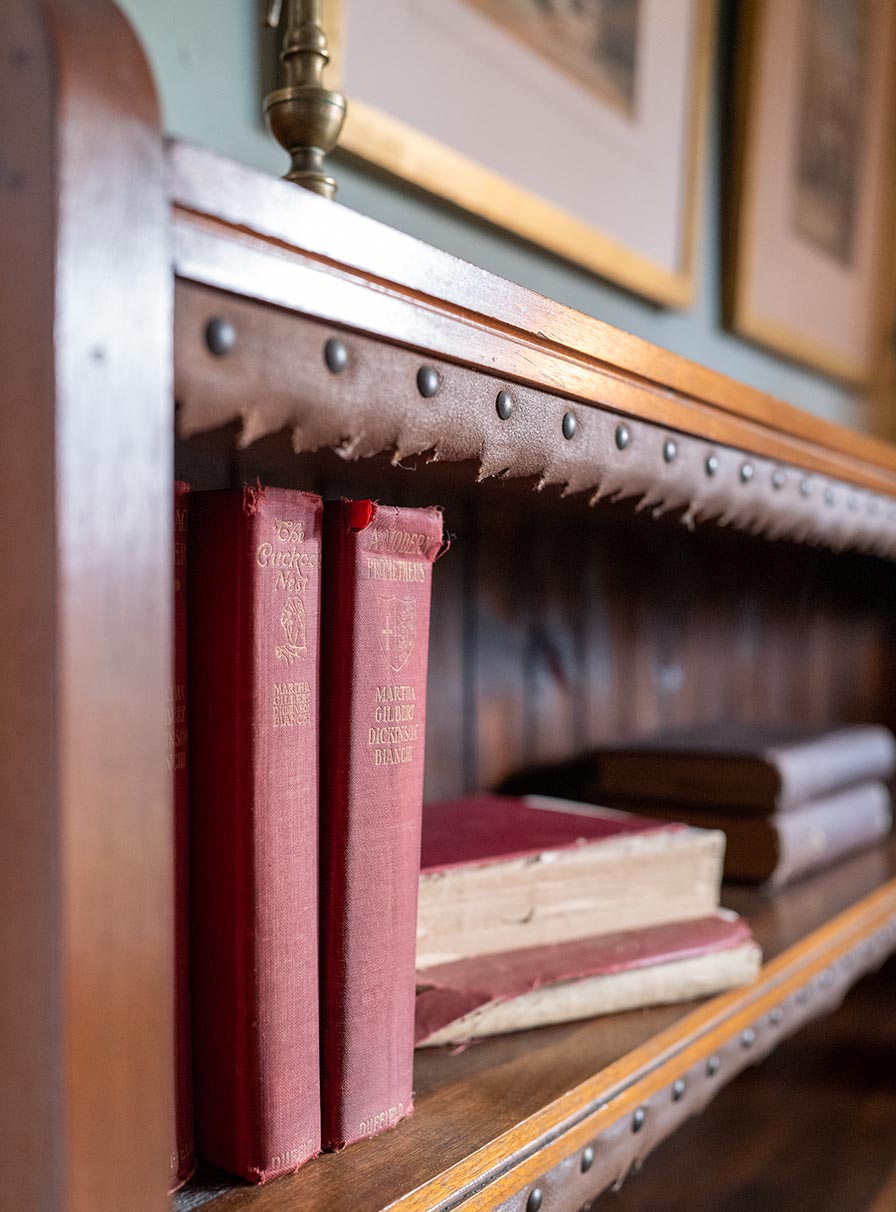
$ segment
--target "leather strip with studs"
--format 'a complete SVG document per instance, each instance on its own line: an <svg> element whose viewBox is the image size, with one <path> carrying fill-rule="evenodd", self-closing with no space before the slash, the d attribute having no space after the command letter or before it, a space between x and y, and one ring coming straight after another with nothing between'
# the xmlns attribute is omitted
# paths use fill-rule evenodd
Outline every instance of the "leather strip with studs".
<svg viewBox="0 0 896 1212"><path fill-rule="evenodd" d="M176 386L183 436L241 420L241 445L289 427L297 452L332 448L350 460L392 451L396 460L423 453L435 461L476 461L480 480L490 476L533 477L539 486L556 485L593 503L603 499L630 500L635 510L679 514L686 525L708 521L763 537L896 557L896 499L844 482L622 415L600 405L576 402L445 361L424 359L415 351L181 280L177 287Z"/></svg>

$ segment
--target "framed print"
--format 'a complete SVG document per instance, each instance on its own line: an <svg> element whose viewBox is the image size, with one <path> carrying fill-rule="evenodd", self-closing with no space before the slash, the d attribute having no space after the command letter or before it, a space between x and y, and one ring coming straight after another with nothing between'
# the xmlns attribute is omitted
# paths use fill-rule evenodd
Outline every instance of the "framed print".
<svg viewBox="0 0 896 1212"><path fill-rule="evenodd" d="M735 141L737 159L732 200L733 252L726 289L730 325L740 334L841 379L862 382L871 374L882 316L882 274L892 201L893 74L896 7L891 0L757 0L743 9L751 15L741 37Z"/></svg>
<svg viewBox="0 0 896 1212"><path fill-rule="evenodd" d="M341 148L486 220L664 305L685 306L692 298L714 14L713 0L377 0L324 0L324 24L334 50L335 76L350 102Z"/></svg>

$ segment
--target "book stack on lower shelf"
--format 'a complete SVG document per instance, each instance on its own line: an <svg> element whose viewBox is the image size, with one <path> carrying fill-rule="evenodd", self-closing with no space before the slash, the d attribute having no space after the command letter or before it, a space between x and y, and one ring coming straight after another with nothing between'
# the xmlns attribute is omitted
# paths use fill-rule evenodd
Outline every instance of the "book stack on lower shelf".
<svg viewBox="0 0 896 1212"><path fill-rule="evenodd" d="M753 981L762 959L745 921L718 908L724 839L719 833L559 800L479 795L425 808L418 919L416 1040L419 1047L441 1045L644 1006L687 1000Z"/></svg>
<svg viewBox="0 0 896 1212"><path fill-rule="evenodd" d="M597 751L572 762L523 773L512 780L510 786L572 796L585 801L635 806L650 816L686 821L694 826L722 830L726 834L725 873L729 878L778 888L885 838L892 826L891 801L887 783L896 769L896 741L888 729L874 725L804 729L726 723L665 733Z"/></svg>

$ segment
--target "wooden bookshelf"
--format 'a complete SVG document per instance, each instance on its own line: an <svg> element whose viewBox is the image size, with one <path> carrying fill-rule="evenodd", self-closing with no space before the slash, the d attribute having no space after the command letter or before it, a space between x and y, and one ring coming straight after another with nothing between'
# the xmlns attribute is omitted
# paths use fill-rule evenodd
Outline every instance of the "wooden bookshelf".
<svg viewBox="0 0 896 1212"><path fill-rule="evenodd" d="M162 138L151 72L131 30L111 0L6 0L0 20L0 100L8 117L0 137L0 341L7 436L0 449L4 645L0 649L0 788L10 844L0 852L0 1164L4 1199L18 1212L162 1212L170 1140L172 890L170 781L165 764L165 713L171 653L171 481L175 470L203 488L258 476L272 483L443 504L456 544L434 584L427 776L430 797L497 783L526 760L560 758L619 732L721 717L896 723L896 448L820 420L286 184ZM174 1199L175 1209L518 1211L571 1212L596 1196L752 1062L836 1003L849 985L896 947L896 849L888 844L774 898L737 895L766 951L758 984L696 1005L643 1011L419 1057L416 1114L383 1137L315 1161L293 1178L254 1190L204 1175Z"/></svg>
<svg viewBox="0 0 896 1212"><path fill-rule="evenodd" d="M414 1116L383 1137L313 1161L295 1176L263 1188L235 1187L220 1176L205 1175L174 1200L175 1211L250 1208L255 1212L298 1212L325 1207L341 1212L445 1210L459 1206L477 1212L524 1209L534 1187L544 1191L543 1207L554 1212L573 1212L627 1172L631 1164L699 1110L738 1074L813 1019L835 1007L852 984L896 948L896 840L771 897L730 888L725 901L748 915L766 959L758 984L701 1003L625 1013L570 1026L543 1029L481 1043L454 1055L447 1049L419 1053L415 1072L416 1106ZM594 1166L582 1174L580 1157L587 1146L594 1150ZM640 1108L647 1112L640 1132L632 1133L633 1115ZM671 1096L678 1079L686 1080L686 1092L677 1104Z"/></svg>

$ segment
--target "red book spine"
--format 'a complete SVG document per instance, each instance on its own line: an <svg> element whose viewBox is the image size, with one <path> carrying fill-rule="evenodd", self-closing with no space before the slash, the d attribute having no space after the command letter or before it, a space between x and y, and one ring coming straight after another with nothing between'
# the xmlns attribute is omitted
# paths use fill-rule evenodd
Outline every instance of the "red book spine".
<svg viewBox="0 0 896 1212"><path fill-rule="evenodd" d="M416 908L419 873L428 636L432 565L442 545L442 522L439 510L382 507L367 501L341 501L325 506L321 836L322 960L322 1131L324 1147L337 1148L392 1126L412 1110L415 979Z"/></svg>
<svg viewBox="0 0 896 1212"><path fill-rule="evenodd" d="M189 796L187 709L187 610L186 589L189 485L177 481L174 486L174 593L173 616L174 666L168 714L168 767L172 774L174 819L175 972L174 987L175 1015L175 1108L174 1137L170 1158L169 1187L174 1191L189 1178L195 1166L192 1091L189 942Z"/></svg>
<svg viewBox="0 0 896 1212"><path fill-rule="evenodd" d="M190 525L190 657L192 950L197 1151L202 1159L256 1183L292 1171L320 1150L317 924L318 692L320 589L321 501L310 494L261 487L193 495Z"/></svg>

